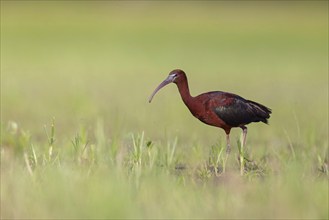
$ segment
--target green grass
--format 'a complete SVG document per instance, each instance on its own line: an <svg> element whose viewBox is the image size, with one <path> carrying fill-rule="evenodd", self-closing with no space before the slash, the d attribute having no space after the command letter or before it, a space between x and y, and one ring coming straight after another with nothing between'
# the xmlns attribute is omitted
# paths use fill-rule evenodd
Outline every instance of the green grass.
<svg viewBox="0 0 329 220"><path fill-rule="evenodd" d="M189 2L156 3L146 2L79 2L75 3L55 2L17 2L1 1L1 218L89 218L230 218L329 219L328 208L328 160L328 14L326 2L257 3ZM269 126L260 123L249 125L245 155L247 159L244 176L240 176L239 151L240 129L233 129L231 135L231 153L225 165L225 131L205 125L194 119L183 103L174 85L169 85L158 93L150 105L147 100L154 88L176 67L185 70L188 76L192 95L213 90L229 91L269 106L273 111Z"/></svg>

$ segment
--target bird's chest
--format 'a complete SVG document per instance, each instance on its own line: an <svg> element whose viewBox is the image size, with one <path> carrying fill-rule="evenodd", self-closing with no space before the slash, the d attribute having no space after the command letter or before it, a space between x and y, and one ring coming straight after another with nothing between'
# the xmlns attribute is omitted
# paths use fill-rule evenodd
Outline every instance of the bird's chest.
<svg viewBox="0 0 329 220"><path fill-rule="evenodd" d="M225 126L225 123L217 116L212 108L208 105L204 103L199 103L201 104L197 104L188 106L189 109L193 116L197 118L204 123L210 125L218 127L222 127Z"/></svg>
<svg viewBox="0 0 329 220"><path fill-rule="evenodd" d="M197 118L201 121L205 123L210 125L217 126L218 122L218 117L215 115L211 109L207 109L206 107L201 105L202 106L198 106L190 108L189 109L193 116Z"/></svg>

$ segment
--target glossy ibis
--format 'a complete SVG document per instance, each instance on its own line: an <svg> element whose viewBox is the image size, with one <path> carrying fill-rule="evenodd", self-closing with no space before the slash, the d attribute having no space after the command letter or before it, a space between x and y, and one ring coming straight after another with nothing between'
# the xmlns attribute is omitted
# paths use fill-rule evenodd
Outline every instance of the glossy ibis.
<svg viewBox="0 0 329 220"><path fill-rule="evenodd" d="M175 69L169 73L169 76L157 87L149 98L149 102L151 102L154 95L163 87L170 83L175 83L177 86L182 99L185 104L193 115L201 121L209 125L221 128L226 132L226 136L227 146L226 151L228 156L230 149L230 140L229 136L230 132L233 127L240 127L243 132L240 154L241 174L244 172L243 157L241 154L246 142L247 129L246 125L252 122L262 122L267 124L272 110L263 105L250 100L245 99L235 94L219 91L214 91L201 94L197 96L193 97L190 94L187 78L185 72L179 69Z"/></svg>

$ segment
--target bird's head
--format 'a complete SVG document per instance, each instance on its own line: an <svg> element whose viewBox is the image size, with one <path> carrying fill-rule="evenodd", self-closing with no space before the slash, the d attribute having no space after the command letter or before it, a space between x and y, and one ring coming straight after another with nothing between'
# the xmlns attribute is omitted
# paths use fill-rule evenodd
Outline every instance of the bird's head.
<svg viewBox="0 0 329 220"><path fill-rule="evenodd" d="M168 76L154 91L151 95L149 99L149 103L151 102L154 96L159 90L165 86L170 83L176 83L176 84L181 82L185 80L186 80L186 76L183 70L178 69L174 69L176 70L171 71Z"/></svg>

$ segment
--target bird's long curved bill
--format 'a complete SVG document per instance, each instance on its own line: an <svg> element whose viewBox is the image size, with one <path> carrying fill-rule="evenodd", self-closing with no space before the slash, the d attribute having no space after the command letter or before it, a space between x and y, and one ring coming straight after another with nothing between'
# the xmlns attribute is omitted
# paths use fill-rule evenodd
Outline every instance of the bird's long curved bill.
<svg viewBox="0 0 329 220"><path fill-rule="evenodd" d="M165 79L154 91L151 95L149 99L149 102L150 104L155 94L162 88L168 84L172 82L172 81L171 77L169 77Z"/></svg>

